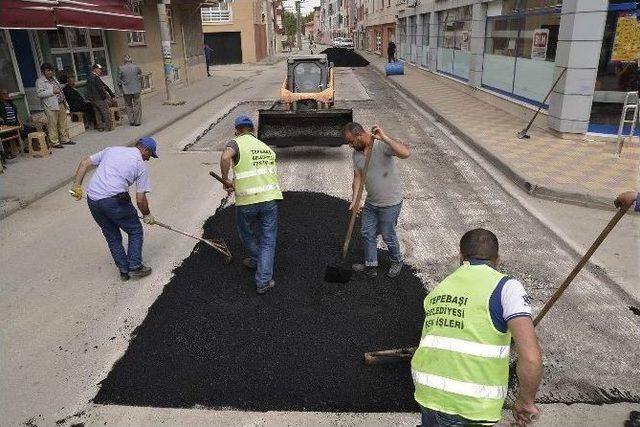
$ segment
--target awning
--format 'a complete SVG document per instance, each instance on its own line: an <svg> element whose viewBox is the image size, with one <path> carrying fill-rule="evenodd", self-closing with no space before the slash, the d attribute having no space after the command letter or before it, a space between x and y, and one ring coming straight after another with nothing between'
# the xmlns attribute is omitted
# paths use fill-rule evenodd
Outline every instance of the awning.
<svg viewBox="0 0 640 427"><path fill-rule="evenodd" d="M73 27L125 31L144 31L144 22L142 17L134 14L131 10L127 8L124 0L58 0L54 11L56 19L57 25L65 27Z"/></svg>
<svg viewBox="0 0 640 427"><path fill-rule="evenodd" d="M0 15L0 28L17 29L56 29L56 23L53 10L58 3L57 0L2 0Z"/></svg>
<svg viewBox="0 0 640 427"><path fill-rule="evenodd" d="M144 21L142 17L134 14L131 10L127 8L125 0L2 0L2 10L0 14L0 28L43 29L51 29L57 26L125 31L144 31Z"/></svg>

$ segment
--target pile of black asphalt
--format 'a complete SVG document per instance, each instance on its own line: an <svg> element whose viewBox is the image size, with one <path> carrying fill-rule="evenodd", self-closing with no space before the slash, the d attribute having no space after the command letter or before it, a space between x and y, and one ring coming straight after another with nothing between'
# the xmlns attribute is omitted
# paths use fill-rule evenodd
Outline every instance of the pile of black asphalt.
<svg viewBox="0 0 640 427"><path fill-rule="evenodd" d="M174 275L150 309L145 320L134 332L128 349L103 382L94 402L104 404L161 407L192 407L197 406L255 411L416 412L409 364L365 366L362 354L367 351L417 345L420 337L425 289L408 265L395 280L383 274L372 280L357 277L348 284L329 284L323 281L325 266L337 262L348 219L347 202L321 193L289 192L279 206L279 228L275 275L276 287L264 295L256 295L253 274L242 266L242 250L235 231L234 207L227 208L207 220L204 227L204 237L224 237L236 258L228 267L216 252L200 243L175 271ZM354 233L350 262L361 259L363 251L359 233ZM388 260L386 252L380 251L381 272L385 270Z"/></svg>
<svg viewBox="0 0 640 427"><path fill-rule="evenodd" d="M328 61L333 63L335 67L365 67L370 63L360 55L353 51L348 49L328 48L321 52L327 55Z"/></svg>

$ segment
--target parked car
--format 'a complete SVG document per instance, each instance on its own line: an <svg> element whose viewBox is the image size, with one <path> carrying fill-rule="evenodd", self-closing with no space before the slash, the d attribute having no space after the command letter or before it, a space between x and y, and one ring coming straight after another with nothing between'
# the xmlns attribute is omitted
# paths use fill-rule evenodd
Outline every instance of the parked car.
<svg viewBox="0 0 640 427"><path fill-rule="evenodd" d="M349 49L353 50L355 48L354 43L352 38L342 38L342 48Z"/></svg>
<svg viewBox="0 0 640 427"><path fill-rule="evenodd" d="M332 47L337 48L354 49L354 44L353 39L345 37L335 37L332 41Z"/></svg>

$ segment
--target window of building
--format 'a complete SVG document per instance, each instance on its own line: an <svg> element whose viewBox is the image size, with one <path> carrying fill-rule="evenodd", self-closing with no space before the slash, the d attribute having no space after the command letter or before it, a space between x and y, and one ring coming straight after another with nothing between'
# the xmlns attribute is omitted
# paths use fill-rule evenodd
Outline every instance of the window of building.
<svg viewBox="0 0 640 427"><path fill-rule="evenodd" d="M174 37L173 18L172 9L170 5L166 5L166 11L167 21L169 29L170 41L173 42L175 41Z"/></svg>
<svg viewBox="0 0 640 427"><path fill-rule="evenodd" d="M224 2L224 3L221 2L216 5L208 6L201 8L201 17L203 23L227 23L232 21L232 16L231 9L229 3Z"/></svg>
<svg viewBox="0 0 640 427"><path fill-rule="evenodd" d="M405 52L407 44L407 37L406 18L400 18L398 25L398 38L399 44L397 54L399 59L405 59Z"/></svg>
<svg viewBox="0 0 640 427"><path fill-rule="evenodd" d="M430 20L429 14L421 14L422 30L422 46L429 46L429 18Z"/></svg>
<svg viewBox="0 0 640 427"><path fill-rule="evenodd" d="M78 81L86 80L93 64L98 63L103 67L103 75L109 75L109 71L104 33L102 30L92 30L73 28L60 28L56 30L40 31L36 32L44 56L43 61L51 64L56 71L56 76L69 75L75 76Z"/></svg>
<svg viewBox="0 0 640 427"><path fill-rule="evenodd" d="M10 94L13 93L20 92L12 58L9 43L9 34L7 30L0 30L0 87L5 88Z"/></svg>
<svg viewBox="0 0 640 427"><path fill-rule="evenodd" d="M503 11L510 11L508 15L490 16L487 20L482 85L536 104L542 102L552 83L555 66L555 60L560 20L560 13L554 2L519 0L503 3ZM549 3L554 3L554 7L547 7Z"/></svg>
<svg viewBox="0 0 640 427"><path fill-rule="evenodd" d="M640 25L635 4L618 1L610 1L605 26L599 61L589 127L590 132L615 134L617 133L623 105L627 92L637 91L639 87L640 73L638 67L637 55L640 50ZM640 126L636 125L635 135L640 134ZM624 130L625 134L629 134L630 130L627 124Z"/></svg>
<svg viewBox="0 0 640 427"><path fill-rule="evenodd" d="M146 45L146 35L145 31L128 31L128 43L130 46L141 45ZM133 12L137 15L142 16L141 3L134 3L133 8Z"/></svg>
<svg viewBox="0 0 640 427"><path fill-rule="evenodd" d="M418 16L414 15L409 17L409 35L410 43L414 45L417 44L417 17Z"/></svg>
<svg viewBox="0 0 640 427"><path fill-rule="evenodd" d="M470 49L471 31L471 23L472 9L470 5L458 8L439 12L438 46L437 55L437 70L466 80L469 76Z"/></svg>
<svg viewBox="0 0 640 427"><path fill-rule="evenodd" d="M152 90L153 90L153 88L152 73L146 73L148 74L143 74L142 79L142 91L144 92L148 92Z"/></svg>

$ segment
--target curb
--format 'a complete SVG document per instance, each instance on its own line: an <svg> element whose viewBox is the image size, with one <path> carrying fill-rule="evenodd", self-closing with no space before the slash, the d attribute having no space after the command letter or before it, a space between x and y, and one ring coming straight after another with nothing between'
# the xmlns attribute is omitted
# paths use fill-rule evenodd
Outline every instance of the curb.
<svg viewBox="0 0 640 427"><path fill-rule="evenodd" d="M247 78L240 78L233 82L224 90L212 98L206 100L192 106L179 115L167 122L161 124L149 130L146 134L152 135L162 131L171 125L199 109L205 105L230 91L248 80ZM0 220L4 219L18 211L24 209L34 202L55 191L66 185L74 179L74 175L67 177L52 184L47 190L37 193L32 197L18 201L18 206L8 209L4 212L0 212ZM134 146L138 138L127 141L125 144L119 144L119 146Z"/></svg>
<svg viewBox="0 0 640 427"><path fill-rule="evenodd" d="M526 177L518 173L507 164L475 140L462 129L440 114L436 108L431 106L402 85L393 79L389 79L382 70L372 63L374 71L385 79L388 83L411 99L432 115L439 121L443 123L477 152L484 157L513 182L530 196L564 203L605 210L615 210L611 200L603 197L580 193L566 192L541 185L531 181Z"/></svg>

